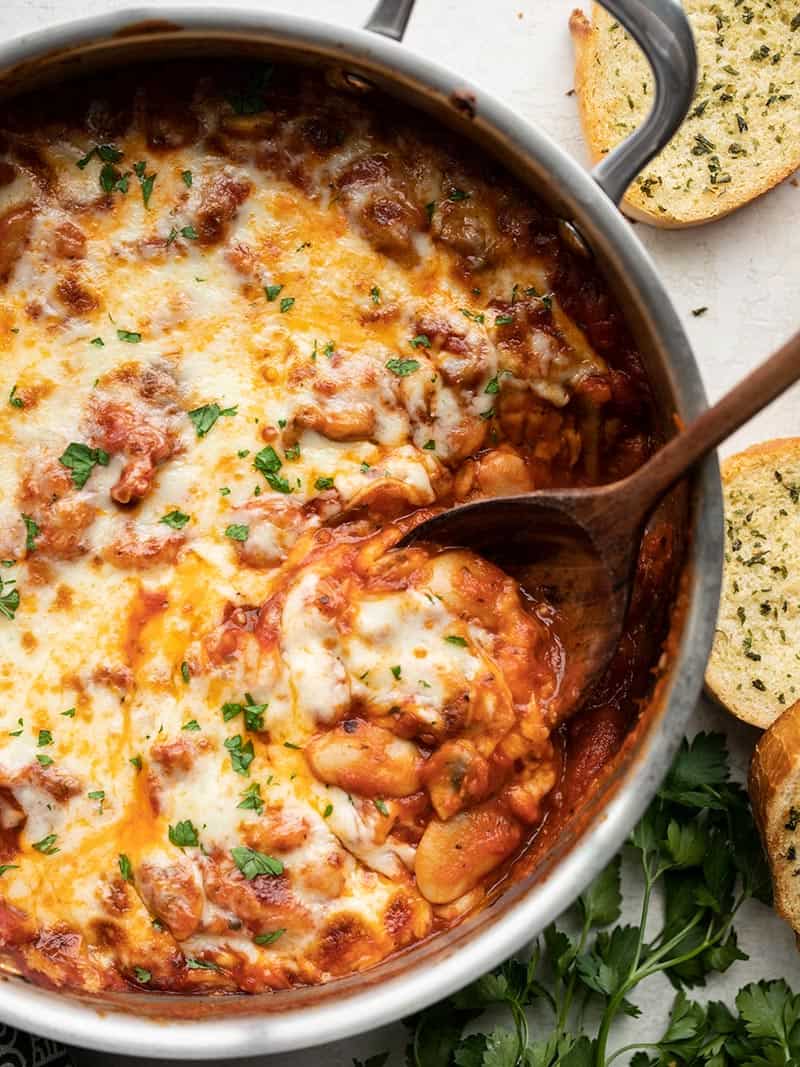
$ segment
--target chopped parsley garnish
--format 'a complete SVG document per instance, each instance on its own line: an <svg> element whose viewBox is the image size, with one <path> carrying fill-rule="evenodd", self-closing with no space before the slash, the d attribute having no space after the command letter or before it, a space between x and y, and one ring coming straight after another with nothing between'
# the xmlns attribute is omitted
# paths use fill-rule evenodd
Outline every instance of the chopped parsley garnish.
<svg viewBox="0 0 800 1067"><path fill-rule="evenodd" d="M409 340L410 345L414 348L431 348L431 343L429 337L425 334L418 334Z"/></svg>
<svg viewBox="0 0 800 1067"><path fill-rule="evenodd" d="M144 169L141 174L136 173L139 178L144 206L148 208L154 185L157 176L155 173L148 175L144 175ZM134 164L134 171L138 165L140 164ZM141 165L143 169L146 164L143 163ZM184 229L191 229L191 227L187 227Z"/></svg>
<svg viewBox="0 0 800 1067"><path fill-rule="evenodd" d="M140 342L142 336L140 332L121 329L117 329L117 336L119 340L127 343L136 344Z"/></svg>
<svg viewBox="0 0 800 1067"><path fill-rule="evenodd" d="M300 444L296 443L295 445L289 447L284 450L285 459L291 461L297 460L300 456L301 452Z"/></svg>
<svg viewBox="0 0 800 1067"><path fill-rule="evenodd" d="M296 254L306 249L311 247L311 242L306 240L301 243L295 250Z"/></svg>
<svg viewBox="0 0 800 1067"><path fill-rule="evenodd" d="M40 528L34 520L28 514L20 513L26 528L26 551L32 554L35 550L35 539L41 533Z"/></svg>
<svg viewBox="0 0 800 1067"><path fill-rule="evenodd" d="M104 163L100 171L99 178L99 182L102 189L105 193L109 194L115 191L123 193L127 193L129 184L130 171L122 173L111 163Z"/></svg>
<svg viewBox="0 0 800 1067"><path fill-rule="evenodd" d="M134 969L134 973L137 981L143 984L147 984L151 981L152 975L150 971L144 968L135 965Z"/></svg>
<svg viewBox="0 0 800 1067"><path fill-rule="evenodd" d="M480 312L474 312L466 308L460 308L462 314L469 319L478 323L484 323L485 319L484 313Z"/></svg>
<svg viewBox="0 0 800 1067"><path fill-rule="evenodd" d="M462 637L458 635L448 635L443 639L449 643L459 647L467 647L467 641Z"/></svg>
<svg viewBox="0 0 800 1067"><path fill-rule="evenodd" d="M115 163L120 161L123 157L123 152L118 149L112 144L94 145L83 157L76 161L78 168L83 170L96 155L103 163Z"/></svg>
<svg viewBox="0 0 800 1067"><path fill-rule="evenodd" d="M190 516L178 510L173 510L162 517L159 521L173 529L178 530L182 529L190 520Z"/></svg>
<svg viewBox="0 0 800 1067"><path fill-rule="evenodd" d="M249 533L249 526L245 524L229 524L225 530L225 536L233 540L240 542L244 542L248 539Z"/></svg>
<svg viewBox="0 0 800 1067"><path fill-rule="evenodd" d="M484 394L494 395L500 393L500 379L505 375L511 375L511 371L503 370L489 380L484 390Z"/></svg>
<svg viewBox="0 0 800 1067"><path fill-rule="evenodd" d="M36 759L39 764L44 767L52 765L54 761L51 757L45 754L37 754Z"/></svg>
<svg viewBox="0 0 800 1067"><path fill-rule="evenodd" d="M53 855L61 850L56 846L57 835L53 833L46 836L39 841L32 844L32 847L44 855Z"/></svg>
<svg viewBox="0 0 800 1067"><path fill-rule="evenodd" d="M322 476L317 478L314 484L315 489L319 491L323 491L334 487L334 477Z"/></svg>
<svg viewBox="0 0 800 1067"><path fill-rule="evenodd" d="M301 750L301 746L289 741L284 741L283 746L288 749L297 750Z"/></svg>
<svg viewBox="0 0 800 1067"><path fill-rule="evenodd" d="M370 290L370 295L372 303L376 305L380 304L381 300L381 291L378 286L373 286Z"/></svg>
<svg viewBox="0 0 800 1067"><path fill-rule="evenodd" d="M63 717L74 718L77 710L73 707L64 711L64 712L60 713Z"/></svg>
<svg viewBox="0 0 800 1067"><path fill-rule="evenodd" d="M182 661L180 668L182 678L184 683L188 684L191 678L190 669L187 661Z"/></svg>
<svg viewBox="0 0 800 1067"><path fill-rule="evenodd" d="M6 873L6 871L15 869L19 869L19 865L15 864L0 864L0 876Z"/></svg>
<svg viewBox="0 0 800 1067"><path fill-rule="evenodd" d="M389 816L389 811L383 799L379 798L375 798L373 801L374 805L381 815L385 816Z"/></svg>
<svg viewBox="0 0 800 1067"><path fill-rule="evenodd" d="M325 345L323 349L323 355L328 358L332 357L335 351L335 346L333 341L328 341Z"/></svg>
<svg viewBox="0 0 800 1067"><path fill-rule="evenodd" d="M89 342L92 346L99 347L105 347L104 342L102 338L98 336L94 338Z"/></svg>
<svg viewBox="0 0 800 1067"><path fill-rule="evenodd" d="M185 185L189 188L191 188L193 183L193 176L191 170L185 170L181 172L181 177Z"/></svg>
<svg viewBox="0 0 800 1067"><path fill-rule="evenodd" d="M208 434L220 417L231 417L236 415L238 411L238 405L222 409L216 401L188 411L188 416L195 428L198 437L202 438Z"/></svg>
<svg viewBox="0 0 800 1067"><path fill-rule="evenodd" d="M430 439L422 446L424 450L428 450L432 451L436 449L436 444L434 440Z"/></svg>
<svg viewBox="0 0 800 1067"><path fill-rule="evenodd" d="M273 931L263 933L254 936L253 941L259 945L268 945L273 943L286 933L286 928L279 928Z"/></svg>
<svg viewBox="0 0 800 1067"><path fill-rule="evenodd" d="M287 494L292 491L287 480L281 477L278 473L283 465L281 460L272 446L268 445L254 457L254 467L263 474L267 482L273 490Z"/></svg>
<svg viewBox="0 0 800 1067"><path fill-rule="evenodd" d="M0 576L0 614L10 620L14 620L15 614L19 607L20 597L18 590L14 587L16 579L4 579Z"/></svg>
<svg viewBox="0 0 800 1067"><path fill-rule="evenodd" d="M106 794L104 790L100 789L101 790L94 790L87 793L87 798L99 801L99 814L103 814L103 803Z"/></svg>
<svg viewBox="0 0 800 1067"><path fill-rule="evenodd" d="M283 297L280 302L280 313L286 313L291 309L295 303L295 297Z"/></svg>
<svg viewBox="0 0 800 1067"><path fill-rule="evenodd" d="M129 758L129 762L137 771L137 773L141 771L142 767L142 759L140 755Z"/></svg>
<svg viewBox="0 0 800 1067"><path fill-rule="evenodd" d="M9 394L8 401L10 405L18 409L24 409L24 402L21 397L17 396L17 383L12 388Z"/></svg>
<svg viewBox="0 0 800 1067"><path fill-rule="evenodd" d="M416 371L420 365L418 361L414 359L409 359L393 358L386 362L386 368L399 377L405 377Z"/></svg>
<svg viewBox="0 0 800 1067"><path fill-rule="evenodd" d="M185 847L190 846L194 847L199 845L199 839L198 832L192 821L187 819L178 822L175 826L169 824L168 833L169 841L174 845L181 847Z"/></svg>
<svg viewBox="0 0 800 1067"><path fill-rule="evenodd" d="M246 729L257 732L264 730L264 713L268 707L268 703L257 704L250 693L246 693L244 702L226 702L221 708L223 721L227 722L243 713Z"/></svg>
<svg viewBox="0 0 800 1067"><path fill-rule="evenodd" d="M44 729L40 729L38 733L37 747L44 747L53 743L53 739L51 731Z"/></svg>
<svg viewBox="0 0 800 1067"><path fill-rule="evenodd" d="M507 314L502 314L495 317L494 324L495 326L508 325L514 323L514 316Z"/></svg>
<svg viewBox="0 0 800 1067"><path fill-rule="evenodd" d="M95 466L107 466L109 462L109 454L100 448L92 448L82 443L72 442L59 458L60 464L71 471L73 482L77 489L82 489L88 480Z"/></svg>
<svg viewBox="0 0 800 1067"><path fill-rule="evenodd" d="M264 291L266 296L267 301L271 302L275 301L283 289L283 285L277 284L279 285L269 285L264 287Z"/></svg>
<svg viewBox="0 0 800 1067"><path fill-rule="evenodd" d="M425 206L426 214L427 212L429 222L431 221L434 213L436 209L436 201L435 200L428 202Z"/></svg>
<svg viewBox="0 0 800 1067"><path fill-rule="evenodd" d="M470 193L459 188L455 188L448 194L447 199L452 202L456 202L463 201L469 198L471 194Z"/></svg>
<svg viewBox="0 0 800 1067"><path fill-rule="evenodd" d="M323 818L327 819L333 812L334 809L332 804L328 803L325 808L323 814Z"/></svg>
<svg viewBox="0 0 800 1067"><path fill-rule="evenodd" d="M190 240L196 240L198 235L195 229L192 225L188 225L179 229L173 226L167 238L167 244L170 245L176 240L179 235Z"/></svg>
<svg viewBox="0 0 800 1067"><path fill-rule="evenodd" d="M251 880L260 875L266 875L277 876L283 873L284 867L283 863L279 860L266 854L244 846L237 846L231 849L231 855L237 867L247 879Z"/></svg>
<svg viewBox="0 0 800 1067"><path fill-rule="evenodd" d="M228 487L221 487L219 491L221 496L226 496L230 495L231 491L232 490Z"/></svg>
<svg viewBox="0 0 800 1067"><path fill-rule="evenodd" d="M118 855L118 862L120 874L125 882L133 882L133 868L129 858L126 854L122 853Z"/></svg>
<svg viewBox="0 0 800 1067"><path fill-rule="evenodd" d="M390 670L395 679L399 680L401 677L402 669L400 665L390 666Z"/></svg>
<svg viewBox="0 0 800 1067"><path fill-rule="evenodd" d="M245 777L249 776L249 768L254 758L254 749L252 739L244 743L241 735L236 735L225 740L224 745L229 752L232 768L234 772Z"/></svg>
<svg viewBox="0 0 800 1067"><path fill-rule="evenodd" d="M15 731L8 731L9 736L16 737L20 736L23 732L23 720L20 716L17 721L19 728Z"/></svg>
<svg viewBox="0 0 800 1067"><path fill-rule="evenodd" d="M195 732L200 730L201 728L199 724L196 719L191 719L184 724L181 728L182 730L190 732Z"/></svg>
<svg viewBox="0 0 800 1067"><path fill-rule="evenodd" d="M243 792L241 801L237 806L238 809L249 810L253 810L259 815L263 813L264 804L259 783L254 782Z"/></svg>
<svg viewBox="0 0 800 1067"><path fill-rule="evenodd" d="M186 958L186 968L192 970L207 970L217 972L221 971L219 965L212 961L194 958Z"/></svg>

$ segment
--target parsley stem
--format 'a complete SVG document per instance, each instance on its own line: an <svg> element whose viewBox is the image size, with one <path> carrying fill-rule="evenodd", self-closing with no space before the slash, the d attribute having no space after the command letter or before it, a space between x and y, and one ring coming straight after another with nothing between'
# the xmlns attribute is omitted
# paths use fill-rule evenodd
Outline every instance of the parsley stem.
<svg viewBox="0 0 800 1067"><path fill-rule="evenodd" d="M662 1046L657 1043L644 1043L642 1044L634 1043L622 1047L615 1051L606 1061L606 1067L612 1063L615 1059L629 1051L648 1049L656 1049L661 1050Z"/></svg>
<svg viewBox="0 0 800 1067"><path fill-rule="evenodd" d="M556 1031L559 1036L565 1033L569 1012L572 1004L577 974L573 967L569 982L566 988L561 1008L556 1023ZM590 930L590 916L587 914L575 953L575 959L582 953Z"/></svg>

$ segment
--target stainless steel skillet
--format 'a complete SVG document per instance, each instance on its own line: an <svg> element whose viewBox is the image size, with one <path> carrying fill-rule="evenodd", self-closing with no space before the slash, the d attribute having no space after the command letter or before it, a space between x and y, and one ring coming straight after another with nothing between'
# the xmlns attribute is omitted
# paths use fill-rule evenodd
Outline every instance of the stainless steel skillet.
<svg viewBox="0 0 800 1067"><path fill-rule="evenodd" d="M340 85L368 94L373 85L424 109L501 160L563 219L565 235L603 270L624 309L645 359L665 437L673 432L675 415L688 422L706 405L699 373L678 318L650 260L616 206L629 182L674 131L690 103L694 82L694 54L687 23L677 0L605 0L606 5L645 47L656 70L658 89L653 112L647 123L589 176L543 133L466 79L399 45L412 0L383 0L365 30L348 29L305 18L265 12L158 6L71 22L0 45L0 98L97 69L118 68L127 61L181 55L274 56L325 67ZM681 605L675 614L666 665L642 723L614 767L534 871L491 905L447 934L420 945L369 972L322 987L254 997L176 999L158 995L108 995L94 1000L36 988L13 976L0 983L0 1016L5 1022L74 1044L123 1054L181 1059L219 1059L280 1052L327 1042L380 1025L438 1000L512 953L561 912L614 853L650 799L668 767L700 689L717 611L722 553L722 509L717 463L708 461L687 491L671 500L671 520L686 536L687 547Z"/></svg>

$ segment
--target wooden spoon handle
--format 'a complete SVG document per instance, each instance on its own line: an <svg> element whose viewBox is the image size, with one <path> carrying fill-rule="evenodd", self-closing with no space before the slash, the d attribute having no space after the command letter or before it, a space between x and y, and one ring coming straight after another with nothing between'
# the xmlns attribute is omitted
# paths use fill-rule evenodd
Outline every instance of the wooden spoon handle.
<svg viewBox="0 0 800 1067"><path fill-rule="evenodd" d="M634 497L628 497L629 504L636 503L641 514L647 513L666 491L686 474L690 468L800 378L800 331L792 337L768 359L746 377L719 401L700 416L687 428L672 439L628 480L629 488Z"/></svg>

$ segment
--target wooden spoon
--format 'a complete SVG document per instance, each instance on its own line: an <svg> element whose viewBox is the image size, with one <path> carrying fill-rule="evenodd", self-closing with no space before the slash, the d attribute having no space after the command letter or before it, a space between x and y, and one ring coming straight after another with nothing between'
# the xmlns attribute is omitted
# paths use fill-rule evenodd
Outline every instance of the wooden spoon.
<svg viewBox="0 0 800 1067"><path fill-rule="evenodd" d="M551 490L477 501L447 510L416 526L397 547L423 542L471 548L490 558L517 577L528 593L555 606L564 624L557 629L566 667L554 703L559 717L578 709L593 684L604 674L621 637L644 525L649 515L667 491L716 446L800 378L800 332L720 400L664 446L637 471L621 481L599 487Z"/></svg>

